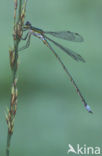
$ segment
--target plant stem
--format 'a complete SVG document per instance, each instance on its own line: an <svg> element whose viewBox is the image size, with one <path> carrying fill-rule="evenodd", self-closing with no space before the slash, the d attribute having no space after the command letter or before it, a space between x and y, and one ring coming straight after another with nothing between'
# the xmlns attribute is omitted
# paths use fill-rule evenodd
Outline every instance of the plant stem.
<svg viewBox="0 0 102 156"><path fill-rule="evenodd" d="M7 145L6 148L6 156L9 156L10 154L10 150L11 138L13 133L14 125L14 121L16 113L17 99L18 95L17 86L17 77L18 61L18 50L19 44L21 40L22 34L22 27L24 23L25 12L26 10L26 5L27 1L22 0L15 0L14 5L15 6L14 9L14 25L13 36L14 44L14 48L9 50L10 58L10 64L12 72L12 81L11 94L11 98L10 107L8 111L8 115L6 115L6 119L8 127ZM19 1L19 5L18 6L18 1ZM17 13L18 10L18 15Z"/></svg>

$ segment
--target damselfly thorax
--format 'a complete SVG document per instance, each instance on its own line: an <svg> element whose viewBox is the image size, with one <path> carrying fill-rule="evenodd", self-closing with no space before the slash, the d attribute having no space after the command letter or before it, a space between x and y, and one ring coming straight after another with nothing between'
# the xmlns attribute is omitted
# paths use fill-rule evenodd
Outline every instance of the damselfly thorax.
<svg viewBox="0 0 102 156"><path fill-rule="evenodd" d="M33 30L29 30L30 34L42 40L45 40L43 35L42 34L38 32Z"/></svg>

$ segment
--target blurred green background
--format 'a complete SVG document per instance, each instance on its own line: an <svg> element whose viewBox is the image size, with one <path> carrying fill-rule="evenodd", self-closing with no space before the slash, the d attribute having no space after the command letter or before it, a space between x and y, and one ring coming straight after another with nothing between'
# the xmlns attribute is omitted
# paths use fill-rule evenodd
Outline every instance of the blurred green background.
<svg viewBox="0 0 102 156"><path fill-rule="evenodd" d="M11 156L34 156L32 155L41 156L39 155L46 156L67 156L68 144L74 145L75 149L77 144L91 146L98 146L102 148L102 96L102 19L102 0L50 0L52 1L44 0L29 0L27 5L26 20L29 20L34 26L45 30L52 31L68 30L80 33L86 41L82 43L73 43L57 39L56 41L77 52L86 60L86 63L76 62L57 48L54 47L56 51L60 56L68 68L82 92L88 103L91 107L94 113L95 114L90 114L85 110L81 101L75 90L63 70L61 66L48 48L39 40L33 37L29 48L19 54L18 88L19 92L17 111L15 122L14 135L13 133L11 148ZM12 39L13 19L13 1L2 1L0 7L0 47L0 124L0 156L4 156L7 136L7 126L5 120L5 112L10 103L10 92L12 77L11 70L9 64L9 47L12 47L13 43Z"/></svg>

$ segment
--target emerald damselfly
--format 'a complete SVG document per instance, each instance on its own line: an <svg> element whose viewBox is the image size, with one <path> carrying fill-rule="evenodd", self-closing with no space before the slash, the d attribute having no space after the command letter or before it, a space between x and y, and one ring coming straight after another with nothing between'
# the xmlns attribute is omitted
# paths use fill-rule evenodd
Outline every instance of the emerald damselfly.
<svg viewBox="0 0 102 156"><path fill-rule="evenodd" d="M82 36L80 34L69 31L64 31L54 32L48 31L44 31L41 29L35 27L31 25L31 24L28 20L23 27L23 31L27 31L27 33L25 37L21 39L23 40L27 40L26 45L19 49L19 51L23 50L29 47L30 43L31 36L34 36L38 38L51 50L58 60L66 73L73 85L81 99L84 105L84 106L88 112L92 113L90 106L88 105L80 90L77 85L69 71L64 64L59 56L52 47L50 43L49 42L49 41L66 53L74 59L74 60L79 61L85 62L85 60L81 57L83 56L81 56L70 49L68 48L63 47L62 45L53 40L46 35L52 35L54 37L74 42L82 42L84 41Z"/></svg>

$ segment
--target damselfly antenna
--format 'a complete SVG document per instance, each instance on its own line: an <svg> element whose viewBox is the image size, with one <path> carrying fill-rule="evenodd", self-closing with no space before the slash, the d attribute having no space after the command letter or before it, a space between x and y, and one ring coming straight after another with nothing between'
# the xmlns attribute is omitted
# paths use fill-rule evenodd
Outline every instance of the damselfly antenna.
<svg viewBox="0 0 102 156"><path fill-rule="evenodd" d="M63 47L63 46L46 36L48 34L53 36L59 38L70 41L77 42L83 42L83 38L80 34L68 31L53 32L43 31L43 30L32 26L30 22L28 21L27 21L24 26L23 29L25 30L23 31L28 30L27 34L26 35L22 40L27 40L26 45L23 47L19 49L19 51L23 50L29 47L30 43L30 41L31 35L32 35L40 39L53 53L56 57L66 73L73 85L81 99L84 105L84 106L88 112L92 113L90 106L88 105L81 92L75 82L73 78L68 70L64 64L61 59L49 43L48 41L52 42L55 45L63 51L74 59L74 60L79 61L85 62L85 60L78 54L68 48Z"/></svg>

